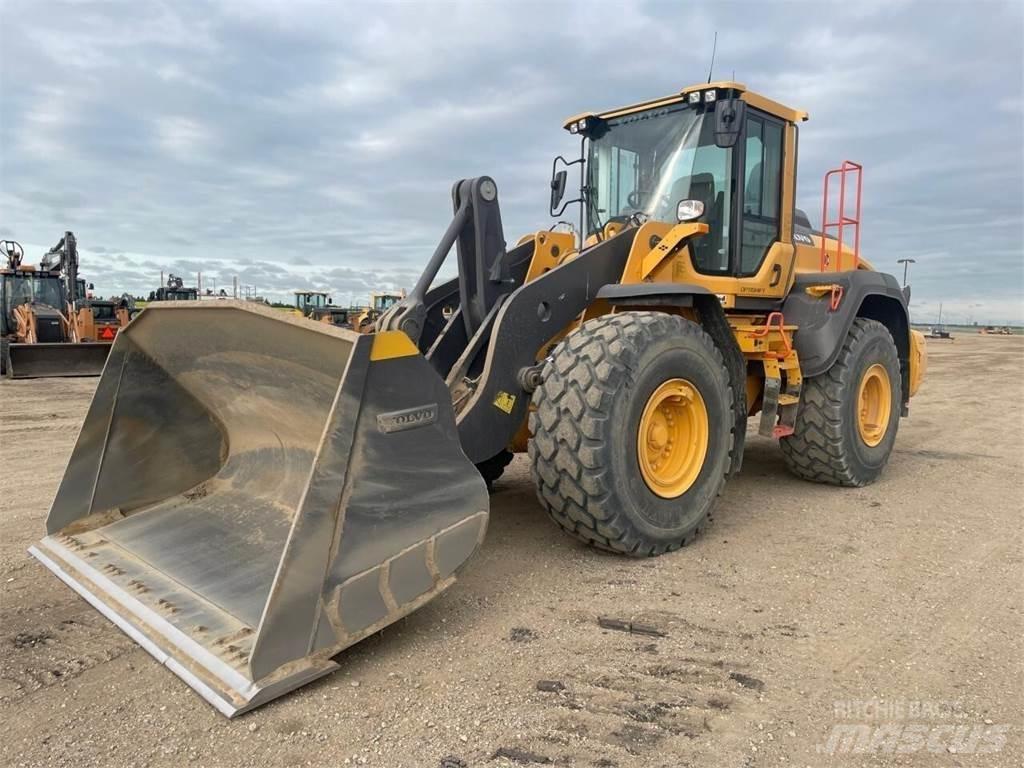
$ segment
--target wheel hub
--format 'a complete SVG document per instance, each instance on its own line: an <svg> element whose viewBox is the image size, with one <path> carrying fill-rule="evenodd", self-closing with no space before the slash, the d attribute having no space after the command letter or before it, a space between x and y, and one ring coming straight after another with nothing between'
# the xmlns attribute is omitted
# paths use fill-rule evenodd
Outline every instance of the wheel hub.
<svg viewBox="0 0 1024 768"><path fill-rule="evenodd" d="M859 436L864 443L870 447L874 447L881 443L887 430L892 406L891 386L888 372L882 364L876 362L866 370L859 385L857 403L857 420Z"/></svg>
<svg viewBox="0 0 1024 768"><path fill-rule="evenodd" d="M641 416L638 432L638 459L642 477L650 490L663 498L675 498L686 492L699 476L707 451L710 431L707 408L698 390L687 380L675 378L663 383L652 393Z"/></svg>

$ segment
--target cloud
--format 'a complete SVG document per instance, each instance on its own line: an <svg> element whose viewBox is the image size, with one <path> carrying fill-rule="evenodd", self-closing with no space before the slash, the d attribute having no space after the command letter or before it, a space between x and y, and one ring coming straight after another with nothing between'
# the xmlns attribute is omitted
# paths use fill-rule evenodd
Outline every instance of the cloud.
<svg viewBox="0 0 1024 768"><path fill-rule="evenodd" d="M206 149L211 140L211 135L208 129L198 121L187 117L177 116L154 117L155 128L159 145L163 150L179 159L186 160L192 159L196 154Z"/></svg>
<svg viewBox="0 0 1024 768"><path fill-rule="evenodd" d="M6 0L0 11L0 230L27 243L52 244L66 228L77 232L89 278L101 293L147 292L174 268L231 286L234 276L282 298L295 288L318 287L357 299L374 287L411 287L450 219L452 182L486 172L497 180L507 240L548 225L547 186L552 156L578 152L578 142L560 129L567 115L655 98L706 79L714 34L719 33L714 78L735 78L779 101L809 111L812 120L800 128L798 203L818 219L823 172L846 157L865 163L864 254L881 268L896 269L897 258L912 257L915 304L982 305L1024 321L1024 178L1022 12L1018 2L987 2L981 15L971 5L883 0L852 3L572 2L329 3L238 0L86 4Z"/></svg>

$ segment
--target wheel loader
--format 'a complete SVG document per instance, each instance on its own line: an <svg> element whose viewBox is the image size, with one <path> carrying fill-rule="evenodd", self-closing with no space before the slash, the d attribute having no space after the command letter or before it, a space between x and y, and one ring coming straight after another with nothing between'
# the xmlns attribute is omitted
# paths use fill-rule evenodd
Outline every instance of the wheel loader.
<svg viewBox="0 0 1024 768"><path fill-rule="evenodd" d="M361 333L372 333L375 329L377 320L394 305L406 297L405 290L399 291L385 291L371 292L369 305L353 315L351 323L352 328Z"/></svg>
<svg viewBox="0 0 1024 768"><path fill-rule="evenodd" d="M78 256L74 235L68 231L57 245L45 255L38 266L23 264L23 249L15 241L3 241L0 246L7 258L8 266L0 271L0 373L10 378L100 376L113 340L119 330L129 322L129 316L119 304L88 298L84 280L78 278Z"/></svg>
<svg viewBox="0 0 1024 768"><path fill-rule="evenodd" d="M294 291L295 300L293 313L297 316L309 318L316 321L342 327L350 327L351 322L352 310L334 305L330 296L327 292L319 291Z"/></svg>
<svg viewBox="0 0 1024 768"><path fill-rule="evenodd" d="M565 128L580 139L580 157L555 161L550 202L553 216L563 215L569 171L579 174L580 236L555 228L524 236L509 248L503 234L496 181L486 176L461 180L452 187L453 217L414 289L380 318L374 333L364 335L237 301L152 305L118 336L48 517L46 537L30 550L39 560L223 713L235 716L335 669L337 653L411 612L451 585L485 535L489 510L487 488L516 452L527 452L539 500L557 526L584 543L625 556L652 556L678 549L701 532L724 483L741 469L748 424L779 443L788 468L800 478L844 487L872 483L882 472L926 366L923 339L908 327L907 296L891 276L874 270L859 254L860 166L847 162L827 178L844 204L825 203L819 230L794 206L798 127L808 116L728 81L689 87L663 98L570 119ZM436 279L454 245L458 277Z"/></svg>

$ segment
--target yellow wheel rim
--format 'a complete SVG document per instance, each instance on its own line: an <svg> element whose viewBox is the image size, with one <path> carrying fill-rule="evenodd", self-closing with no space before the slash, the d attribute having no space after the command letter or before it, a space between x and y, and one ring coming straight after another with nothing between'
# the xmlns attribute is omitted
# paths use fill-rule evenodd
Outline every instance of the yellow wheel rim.
<svg viewBox="0 0 1024 768"><path fill-rule="evenodd" d="M652 492L663 498L678 498L691 487L698 477L708 450L709 434L708 412L702 397L696 387L684 379L674 378L663 383L652 393L643 411L639 425L637 447L640 470L645 483Z"/></svg>
<svg viewBox="0 0 1024 768"><path fill-rule="evenodd" d="M876 446L882 441L887 429L892 407L892 399L889 375L885 367L877 362L866 370L860 382L857 404L858 410L858 429L861 440L870 447Z"/></svg>

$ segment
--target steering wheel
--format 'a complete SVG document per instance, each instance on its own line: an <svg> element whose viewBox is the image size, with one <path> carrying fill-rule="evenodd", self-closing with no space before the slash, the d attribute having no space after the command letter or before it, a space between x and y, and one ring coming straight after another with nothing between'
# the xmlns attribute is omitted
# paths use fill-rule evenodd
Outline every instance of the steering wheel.
<svg viewBox="0 0 1024 768"><path fill-rule="evenodd" d="M622 214L609 217L604 226L615 223L618 223L627 226L632 225L638 227L652 218L647 213L640 211L635 211L630 213Z"/></svg>

